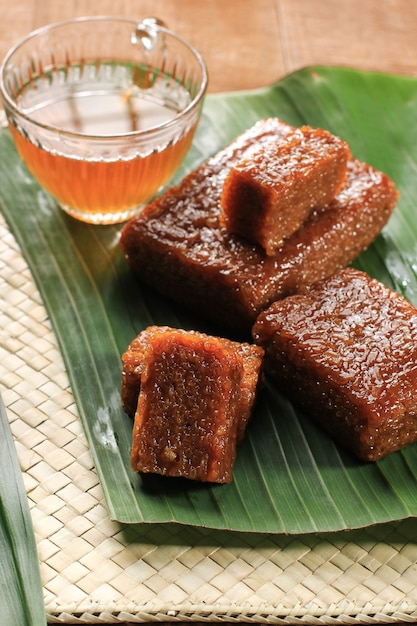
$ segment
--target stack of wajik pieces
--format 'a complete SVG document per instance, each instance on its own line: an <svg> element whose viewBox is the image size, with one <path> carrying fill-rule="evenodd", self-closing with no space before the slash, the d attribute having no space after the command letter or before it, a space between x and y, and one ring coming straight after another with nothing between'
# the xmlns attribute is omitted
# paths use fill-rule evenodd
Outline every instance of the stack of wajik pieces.
<svg viewBox="0 0 417 626"><path fill-rule="evenodd" d="M389 177L368 165L349 156L347 145L325 132L308 128L297 129L276 118L268 118L259 122L183 179L181 183L148 205L140 216L130 221L123 229L121 241L128 263L139 278L172 299L227 328L248 334L258 314L274 301L304 290L310 285L347 265L374 240L389 218L397 200L397 191ZM285 163L285 176L279 167Z"/></svg>
<svg viewBox="0 0 417 626"><path fill-rule="evenodd" d="M352 157L347 143L323 130L304 127L296 129L275 118L262 120L148 206L140 216L130 221L123 230L121 241L128 262L139 277L177 301L226 327L251 334L254 344L234 342L189 331L153 328L138 335L124 355L122 400L127 412L135 418L131 466L136 470L217 482L230 482L237 444L243 439L264 368L287 395L319 421L330 433L363 460L376 460L417 439L417 312L409 302L360 271L344 268L371 243L389 219L399 195L389 176Z"/></svg>

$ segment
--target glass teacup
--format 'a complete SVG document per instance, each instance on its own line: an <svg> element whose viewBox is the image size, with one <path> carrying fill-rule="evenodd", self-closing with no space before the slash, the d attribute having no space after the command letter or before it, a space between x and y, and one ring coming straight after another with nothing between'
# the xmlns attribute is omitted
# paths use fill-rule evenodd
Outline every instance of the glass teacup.
<svg viewBox="0 0 417 626"><path fill-rule="evenodd" d="M0 92L11 132L20 155L39 184L54 196L62 208L75 218L95 224L108 224L126 221L140 210L172 176L184 160L199 120L207 85L207 70L201 55L188 43L153 18L141 21L103 16L79 18L47 26L30 34L9 51L0 68Z"/></svg>

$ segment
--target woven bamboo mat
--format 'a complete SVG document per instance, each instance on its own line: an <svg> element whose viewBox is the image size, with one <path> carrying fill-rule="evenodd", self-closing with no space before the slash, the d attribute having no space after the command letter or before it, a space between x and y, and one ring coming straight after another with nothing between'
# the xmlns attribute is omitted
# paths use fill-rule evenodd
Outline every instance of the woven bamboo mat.
<svg viewBox="0 0 417 626"><path fill-rule="evenodd" d="M13 237L0 216L0 390L7 408L27 491L38 548L48 623L94 624L154 621L210 621L295 624L338 623L377 623L417 621L417 519L336 534L292 536L231 533L174 525L150 525L124 526L109 519L101 490L73 400L59 350L39 294Z"/></svg>

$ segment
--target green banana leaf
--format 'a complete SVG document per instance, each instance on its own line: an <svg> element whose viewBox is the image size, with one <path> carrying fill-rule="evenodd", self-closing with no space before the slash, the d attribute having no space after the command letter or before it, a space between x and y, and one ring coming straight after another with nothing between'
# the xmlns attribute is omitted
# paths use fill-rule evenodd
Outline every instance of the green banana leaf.
<svg viewBox="0 0 417 626"><path fill-rule="evenodd" d="M3 404L0 399L0 608L0 623L9 626L41 626L46 623L46 619L36 546L26 494L12 436Z"/></svg>
<svg viewBox="0 0 417 626"><path fill-rule="evenodd" d="M232 485L209 486L151 476L141 477L132 473L129 462L132 424L120 407L121 354L135 335L151 323L211 331L202 321L138 283L128 269L118 242L120 227L96 227L78 223L61 212L54 201L37 186L18 158L7 129L0 134L0 206L25 256L42 295L59 341L81 419L91 448L111 518L124 522L174 522L215 528L274 533L304 533L355 528L417 515L417 445L413 445L374 464L365 464L353 458L278 393L271 381L266 381L244 443L239 449ZM327 129L349 141L353 155L390 174L401 192L400 202L386 229L354 264L400 292L417 305L417 225L414 202L417 197L417 81L411 78L361 72L345 68L311 67L295 73L267 88L248 92L210 95L206 98L203 115L193 146L175 181L264 116L277 116L294 125L308 124Z"/></svg>

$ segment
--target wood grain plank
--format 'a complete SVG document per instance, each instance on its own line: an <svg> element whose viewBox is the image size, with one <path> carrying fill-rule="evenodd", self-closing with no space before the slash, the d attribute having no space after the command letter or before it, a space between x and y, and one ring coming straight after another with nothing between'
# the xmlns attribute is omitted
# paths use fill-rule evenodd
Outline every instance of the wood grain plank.
<svg viewBox="0 0 417 626"><path fill-rule="evenodd" d="M409 0L351 0L344 2L337 0L277 0L278 12L285 68L288 73L303 67L316 64L350 66L359 69L390 72L402 74L417 75L417 47L416 43L417 3Z"/></svg>
<svg viewBox="0 0 417 626"><path fill-rule="evenodd" d="M237 5L226 0L212 0L208 2L197 2L193 0L139 0L100 0L100 14L119 15L141 19L150 16L158 16L170 27L199 49L206 61L210 77L209 90L213 92L255 88L265 86L278 79L285 73L279 35L275 0L244 0ZM0 28L0 56L3 57L9 47L30 30L53 22L77 16L97 14L97 2L93 0L58 0L50 1L20 0L18 7L3 9L4 19ZM5 6L5 0L0 0L0 7ZM4 22L13 23L12 30Z"/></svg>
<svg viewBox="0 0 417 626"><path fill-rule="evenodd" d="M2 60L8 49L18 41L22 37L33 29L35 22L34 18L35 10L35 5L33 0L23 0L20 2L5 2L5 0L0 0L0 60Z"/></svg>

